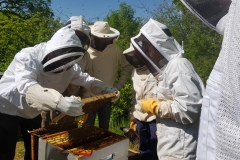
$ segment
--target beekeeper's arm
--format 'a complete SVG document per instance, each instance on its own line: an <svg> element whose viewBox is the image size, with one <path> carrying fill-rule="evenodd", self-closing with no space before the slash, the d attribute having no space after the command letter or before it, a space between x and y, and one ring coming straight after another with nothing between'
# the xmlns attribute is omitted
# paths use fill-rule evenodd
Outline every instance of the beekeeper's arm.
<svg viewBox="0 0 240 160"><path fill-rule="evenodd" d="M121 58L120 65L121 69L120 76L117 83L113 85L119 90L124 86L124 85L127 81L128 79L131 75L133 70L133 66L129 64L125 57L121 52L120 55L121 53Z"/></svg>
<svg viewBox="0 0 240 160"><path fill-rule="evenodd" d="M87 73L83 73L78 65L74 65L75 75L71 83L77 85L79 85L87 89L96 95L102 94L116 92L117 94L115 95L117 96L112 99L112 102L114 102L119 99L120 95L120 91L117 89L98 79L94 77L92 77Z"/></svg>
<svg viewBox="0 0 240 160"><path fill-rule="evenodd" d="M24 54L24 52L29 52L29 50L22 50L21 53L17 54L15 58L15 83L16 81L18 92L24 96L22 97L26 97L27 104L31 107L35 108L39 110L53 110L55 109L60 111L68 115L73 116L78 116L84 114L82 111L82 107L84 104L82 101L72 97L64 97L57 91L53 89L48 88L44 88L40 85L38 84L37 79L37 75L39 75L40 66L38 62L33 59L37 59L27 54Z"/></svg>
<svg viewBox="0 0 240 160"><path fill-rule="evenodd" d="M49 88L45 88L38 84L33 84L35 85L30 86L26 93L26 100L29 106L35 108L39 110L52 110L54 109L71 116L77 116L85 114L82 111L82 107L84 104L80 99L74 96L68 97L63 97L63 95L57 91L53 89Z"/></svg>
<svg viewBox="0 0 240 160"><path fill-rule="evenodd" d="M175 121L185 124L192 123L199 117L201 109L202 96L204 89L202 82L197 75L193 73L190 65L186 65L189 63L176 62L176 60L174 65L166 71L169 91L174 99L154 101L152 98L142 101L142 106L145 111L155 114L161 118L168 118L175 119Z"/></svg>

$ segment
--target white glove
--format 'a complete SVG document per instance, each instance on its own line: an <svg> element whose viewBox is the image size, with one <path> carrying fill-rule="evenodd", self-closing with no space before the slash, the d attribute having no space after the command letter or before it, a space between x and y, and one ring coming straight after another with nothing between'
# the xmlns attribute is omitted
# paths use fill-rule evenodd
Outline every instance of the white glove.
<svg viewBox="0 0 240 160"><path fill-rule="evenodd" d="M111 99L111 102L116 102L120 97L120 91L114 91L117 92L116 96Z"/></svg>
<svg viewBox="0 0 240 160"><path fill-rule="evenodd" d="M84 114L83 110L82 112L82 107L84 104L84 102L78 99L76 99L78 98L74 96L68 97L64 97L62 96L59 101L58 106L57 104L56 110L57 110L70 116L79 116Z"/></svg>
<svg viewBox="0 0 240 160"><path fill-rule="evenodd" d="M105 93L107 93L118 92L118 89L114 87L108 85L105 89Z"/></svg>
<svg viewBox="0 0 240 160"><path fill-rule="evenodd" d="M31 86L30 86L27 91L26 94L26 101L29 106L36 109L40 111L44 111L55 110L60 98L61 96L62 98L62 94L55 90L50 88L44 88L40 85L39 84L35 84Z"/></svg>
<svg viewBox="0 0 240 160"><path fill-rule="evenodd" d="M117 89L113 87L109 86L106 87L106 92L108 93L117 92L116 96L111 99L111 102L116 102L120 97L120 91Z"/></svg>

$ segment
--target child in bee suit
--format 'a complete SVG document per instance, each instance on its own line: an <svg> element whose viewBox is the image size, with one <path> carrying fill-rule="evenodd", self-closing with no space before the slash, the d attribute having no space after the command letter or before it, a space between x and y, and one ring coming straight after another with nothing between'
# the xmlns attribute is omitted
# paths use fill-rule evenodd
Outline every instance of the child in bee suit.
<svg viewBox="0 0 240 160"><path fill-rule="evenodd" d="M135 69L133 70L132 77L132 82L134 91L133 92L133 102L132 100L133 105L132 110L130 114L130 128L137 132L138 133L139 141L139 153L140 151L139 158L142 160L158 160L156 147L157 147L156 124L156 115L150 114L146 112L143 111L141 107L141 102L143 99L150 98L150 97L156 100L157 100L157 81L155 78L147 68L145 64L143 62L139 61L135 58L135 50L132 45L131 43L130 46L127 50L126 49L123 53L128 61Z"/></svg>
<svg viewBox="0 0 240 160"><path fill-rule="evenodd" d="M82 58L90 43L89 34L90 30L88 26L84 25L83 21L79 21L77 25L69 25L62 28L57 31L48 42L44 42L31 47L25 48L18 52L0 80L0 160L14 160L18 132L18 128L20 127L24 143L25 151L24 160L31 160L31 135L27 132L40 127L41 121L40 115L41 111L57 110L70 116L76 116L83 115L82 107L85 103L75 97L65 97L61 94L67 87L70 83L88 88L88 89L97 94L113 92L115 89L103 82L82 72L80 67L75 63Z"/></svg>
<svg viewBox="0 0 240 160"><path fill-rule="evenodd" d="M157 81L157 99L153 96L141 101L141 109L145 112L151 115L155 115L157 119L157 136L158 140L157 145L157 150L158 158L162 160L166 159L170 160L196 159L196 151L198 132L199 117L201 109L202 99L204 90L204 86L200 78L189 61L185 58L183 56L184 51L177 41L174 39L166 25L152 19L150 19L140 30L139 34L131 39L131 42L136 51L136 58L144 63L148 69Z"/></svg>

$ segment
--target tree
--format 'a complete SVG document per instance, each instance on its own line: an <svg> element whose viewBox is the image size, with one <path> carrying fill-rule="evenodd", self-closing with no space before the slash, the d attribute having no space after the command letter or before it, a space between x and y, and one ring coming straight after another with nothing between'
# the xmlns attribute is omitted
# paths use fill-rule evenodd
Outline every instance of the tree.
<svg viewBox="0 0 240 160"><path fill-rule="evenodd" d="M33 1L25 0L0 0L0 6L1 4L0 13L0 46L1 44L0 53L0 71L5 71L5 70L12 60L15 54L23 48L33 46L41 42L46 41L52 36L54 32L63 25L58 20L54 20L52 11L49 7L52 0L31 0Z"/></svg>
<svg viewBox="0 0 240 160"><path fill-rule="evenodd" d="M140 28L142 25L142 19L138 17L136 18L134 17L135 11L130 7L132 6L128 5L124 2L119 5L119 10L113 11L110 12L105 19L108 22L111 27L115 28L120 31L120 36L117 42L117 43L122 50L123 48L123 50L129 47L130 42L130 38L138 34Z"/></svg>
<svg viewBox="0 0 240 160"><path fill-rule="evenodd" d="M14 15L19 17L25 19L29 18L37 13L43 17L53 17L53 13L51 9L49 7L51 3L51 0L12 0L0 0L0 7L1 5L0 11L7 16L9 16ZM40 13L42 14L39 14Z"/></svg>

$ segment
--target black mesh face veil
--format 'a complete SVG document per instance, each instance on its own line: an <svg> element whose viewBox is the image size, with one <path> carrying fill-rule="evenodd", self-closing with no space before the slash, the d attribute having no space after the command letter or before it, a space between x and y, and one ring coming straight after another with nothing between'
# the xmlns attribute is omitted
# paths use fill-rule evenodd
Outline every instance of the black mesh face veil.
<svg viewBox="0 0 240 160"><path fill-rule="evenodd" d="M144 58L141 59L142 62L145 63L146 66L149 70L154 76L158 75L164 65L166 65L168 62L164 56L155 48L143 34L136 35L138 36L132 38L131 41L137 53L137 54L141 54Z"/></svg>
<svg viewBox="0 0 240 160"><path fill-rule="evenodd" d="M144 58L141 54L138 53L140 52L133 51L131 52L130 52L126 54L124 54L124 55L129 63L135 68L137 69L145 67L145 63L141 61L143 60L141 59L145 59Z"/></svg>
<svg viewBox="0 0 240 160"><path fill-rule="evenodd" d="M71 66L83 56L85 51L83 48L79 47L70 47L66 48L62 48L54 51L45 56L41 63L42 63L43 67L43 71L46 72L56 72L60 70L62 70L70 66Z"/></svg>
<svg viewBox="0 0 240 160"><path fill-rule="evenodd" d="M117 38L117 36L112 38L104 37L99 37L92 35L91 36L91 47L99 51L103 51L108 45L113 44L115 39Z"/></svg>
<svg viewBox="0 0 240 160"><path fill-rule="evenodd" d="M75 30L75 32L81 42L83 49L85 49L85 51L89 48L90 44L90 32L89 35L87 35L84 33L78 30Z"/></svg>
<svg viewBox="0 0 240 160"><path fill-rule="evenodd" d="M184 5L195 15L206 24L211 28L214 29L221 18L228 13L229 7L231 3L231 0L181 0Z"/></svg>

